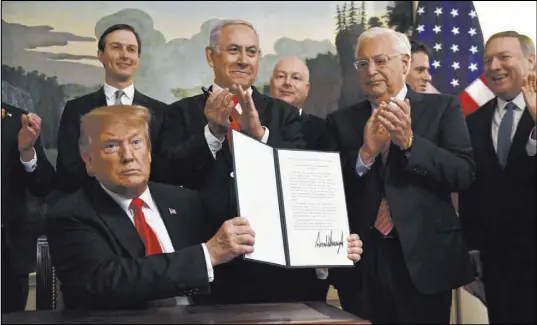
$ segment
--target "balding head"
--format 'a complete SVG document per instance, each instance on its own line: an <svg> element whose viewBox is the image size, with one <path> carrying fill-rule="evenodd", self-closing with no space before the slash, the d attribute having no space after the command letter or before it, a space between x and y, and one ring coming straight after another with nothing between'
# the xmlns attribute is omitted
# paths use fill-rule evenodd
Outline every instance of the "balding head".
<svg viewBox="0 0 537 325"><path fill-rule="evenodd" d="M299 57L283 57L278 62L274 68L270 84L270 92L272 97L278 98L291 104L298 108L302 108L307 98L310 86L309 79L309 71L307 65Z"/></svg>

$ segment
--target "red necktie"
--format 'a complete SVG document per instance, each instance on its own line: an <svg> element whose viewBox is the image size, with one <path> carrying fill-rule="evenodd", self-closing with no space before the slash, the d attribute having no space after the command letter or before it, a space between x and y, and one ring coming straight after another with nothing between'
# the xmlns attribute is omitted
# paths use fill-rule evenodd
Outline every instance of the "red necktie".
<svg viewBox="0 0 537 325"><path fill-rule="evenodd" d="M235 130L238 131L240 131L240 127L237 121L235 120L230 116L230 127ZM229 128L226 134L226 135L230 149L231 147L231 135L230 137L231 132ZM234 108L238 103L238 98L235 96L233 96L232 99L234 103Z"/></svg>
<svg viewBox="0 0 537 325"><path fill-rule="evenodd" d="M131 206L134 212L134 216L135 226L137 231L145 244L146 248L146 256L162 253L162 249L158 240L155 234L152 229L146 221L145 216L142 210L143 200L139 198L134 198L131 203Z"/></svg>
<svg viewBox="0 0 537 325"><path fill-rule="evenodd" d="M385 196L381 201L375 223L375 228L379 231L385 236L391 232L393 228L393 222L391 216L389 207ZM386 164L389 148L391 141L387 141L381 153L381 157L383 161L383 164Z"/></svg>

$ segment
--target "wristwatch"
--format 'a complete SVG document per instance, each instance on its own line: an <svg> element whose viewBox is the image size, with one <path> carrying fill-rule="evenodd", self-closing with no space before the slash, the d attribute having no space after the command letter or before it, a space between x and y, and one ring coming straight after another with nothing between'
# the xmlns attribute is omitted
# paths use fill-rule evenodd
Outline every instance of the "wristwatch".
<svg viewBox="0 0 537 325"><path fill-rule="evenodd" d="M409 159L410 153L411 147L412 149L413 139L413 133L412 133L408 136L404 150L402 147L401 149L406 159Z"/></svg>

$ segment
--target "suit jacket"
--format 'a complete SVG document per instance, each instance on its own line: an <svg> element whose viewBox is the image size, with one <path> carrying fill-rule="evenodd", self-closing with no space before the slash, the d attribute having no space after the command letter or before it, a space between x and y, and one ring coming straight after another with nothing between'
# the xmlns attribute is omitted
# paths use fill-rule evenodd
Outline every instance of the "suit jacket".
<svg viewBox="0 0 537 325"><path fill-rule="evenodd" d="M301 123L303 136L309 150L314 150L323 151L328 150L329 146L329 136L326 127L326 121L319 117L302 112L299 119L300 123Z"/></svg>
<svg viewBox="0 0 537 325"><path fill-rule="evenodd" d="M535 184L536 170L536 157L527 155L526 145L531 131L535 124L528 111L524 110L511 145L505 169L501 169L493 143L491 128L493 116L498 100L493 99L468 116L466 120L469 131L477 167L476 180L469 189L462 191L459 195L460 214L466 236L470 247L481 251L483 263L499 263L503 261L510 267L532 263L535 267L535 240L536 188ZM505 243L509 243L508 253L498 254L498 251L505 251Z"/></svg>
<svg viewBox="0 0 537 325"><path fill-rule="evenodd" d="M203 94L183 99L171 105L163 134L163 143L161 147L167 156L177 169L175 173L164 180L200 190L205 199L213 202L209 214L211 219L209 226L214 234L224 221L237 215L236 189L234 180L230 175L233 170L233 162L227 139L214 160L204 135L204 128L208 122L204 114L204 107L208 96ZM215 278L211 286L211 295L200 302L205 304L275 302L317 300L326 298L309 295L311 281L317 281L314 269L288 270L280 267L261 264L238 258L231 262L215 267ZM278 148L305 148L297 109L286 102L263 95L253 88L252 97L259 115L261 124L269 129L268 145Z"/></svg>
<svg viewBox="0 0 537 325"><path fill-rule="evenodd" d="M467 248L464 241L459 220L451 203L450 192L455 192L469 187L475 176L475 166L472 156L472 150L462 111L457 99L451 96L435 94L417 94L407 86L411 109L412 129L414 133L413 145L408 159L397 145L391 144L385 167L379 155L369 172L360 177L355 170L359 150L363 143L363 135L366 123L372 112L371 104L365 100L351 107L331 113L327 119L328 128L334 138L333 148L340 151L351 232L359 234L363 240L365 249L362 261L353 269L330 271L338 290L355 290L358 280L357 271L362 263L368 263L367 247L375 243L370 241L374 233L374 223L382 197L387 198L395 228L399 236L406 265L413 283L418 290L425 294L444 292L472 281L473 275Z"/></svg>
<svg viewBox="0 0 537 325"><path fill-rule="evenodd" d="M71 100L67 102L61 117L58 133L58 153L56 165L57 175L57 189L63 192L72 193L84 185L89 178L83 161L80 155L78 143L80 134L80 121L81 117L95 108L107 106L106 98L103 87L96 92ZM167 105L149 97L135 90L133 101L133 105L139 105L147 108L151 111L150 134L153 151L158 151L157 145ZM157 156L153 155L151 171L157 173L161 170Z"/></svg>
<svg viewBox="0 0 537 325"><path fill-rule="evenodd" d="M1 180L2 188L2 206L1 210L2 226L2 255L6 254L14 272L18 274L28 274L34 270L36 259L36 241L41 229L41 221L39 216L29 213L27 209L27 191L38 197L44 197L51 189L54 176L54 170L45 154L38 138L34 146L37 158L37 168L31 173L26 172L21 162L18 147L18 134L21 128L21 116L27 112L2 102L2 106L11 116L6 115L2 122L2 156L1 160L2 166Z"/></svg>
<svg viewBox="0 0 537 325"><path fill-rule="evenodd" d="M146 257L144 245L131 220L117 203L105 192L97 181L92 180L79 190L68 197L61 200L55 205L46 220L46 229L53 263L60 281L66 308L81 309L125 308L140 307L153 300L183 295L191 295L208 292L209 283L205 258L201 243L206 241L208 236L204 229L204 211L198 195L192 191L168 185L149 183L151 194L158 208L174 247L175 253L157 254ZM171 214L168 208L175 209L176 214Z"/></svg>

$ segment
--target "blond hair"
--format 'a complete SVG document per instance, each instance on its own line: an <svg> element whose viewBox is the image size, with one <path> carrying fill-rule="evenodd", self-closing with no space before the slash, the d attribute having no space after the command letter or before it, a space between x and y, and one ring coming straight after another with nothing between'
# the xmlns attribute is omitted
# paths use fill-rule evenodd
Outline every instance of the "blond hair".
<svg viewBox="0 0 537 325"><path fill-rule="evenodd" d="M102 129L104 125L115 122L120 122L132 127L144 128L149 148L151 150L151 143L149 133L149 126L151 118L150 112L146 107L135 105L113 105L111 106L105 106L96 108L81 117L79 144L79 150L81 154L86 153L89 151L92 141L92 137L96 136Z"/></svg>

